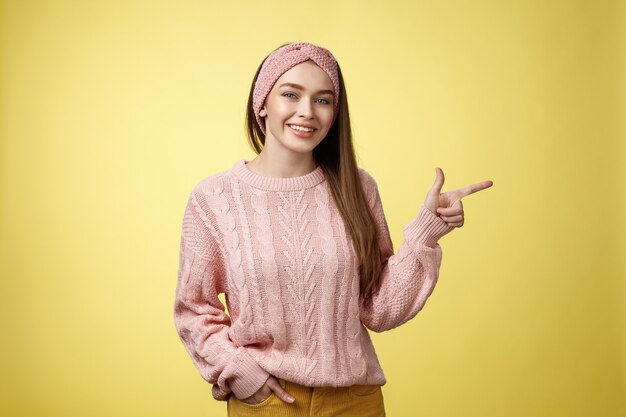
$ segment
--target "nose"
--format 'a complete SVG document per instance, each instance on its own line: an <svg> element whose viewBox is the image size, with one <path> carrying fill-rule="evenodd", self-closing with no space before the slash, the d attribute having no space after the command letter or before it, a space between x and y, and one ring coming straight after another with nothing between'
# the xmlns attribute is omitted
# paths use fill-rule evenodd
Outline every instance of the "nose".
<svg viewBox="0 0 626 417"><path fill-rule="evenodd" d="M310 101L306 99L303 99L299 101L298 110L299 116L307 118L312 118L313 114L312 107L312 105Z"/></svg>

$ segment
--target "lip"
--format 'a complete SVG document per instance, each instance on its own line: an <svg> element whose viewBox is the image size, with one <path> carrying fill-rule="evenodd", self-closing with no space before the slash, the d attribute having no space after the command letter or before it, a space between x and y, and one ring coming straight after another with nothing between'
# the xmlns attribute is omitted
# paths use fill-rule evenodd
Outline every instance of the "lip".
<svg viewBox="0 0 626 417"><path fill-rule="evenodd" d="M292 126L297 124L289 124L288 125L289 129L292 133L294 135L297 137L305 139L313 138L316 134L317 129L315 128L314 127L312 131L301 131L297 130L293 127ZM297 125L297 126L301 126L303 125L298 124ZM304 126L307 127L305 124Z"/></svg>
<svg viewBox="0 0 626 417"><path fill-rule="evenodd" d="M286 125L291 126L296 126L318 130L314 126L306 124L294 123L289 123Z"/></svg>

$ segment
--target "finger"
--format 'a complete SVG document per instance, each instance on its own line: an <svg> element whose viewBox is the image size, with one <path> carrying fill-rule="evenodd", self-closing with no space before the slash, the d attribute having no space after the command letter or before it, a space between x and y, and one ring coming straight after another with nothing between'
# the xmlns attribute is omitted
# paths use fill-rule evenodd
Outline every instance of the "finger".
<svg viewBox="0 0 626 417"><path fill-rule="evenodd" d="M434 183L430 190L431 195L439 196L440 193L444 183L445 179L443 172L440 167L436 167L436 178Z"/></svg>
<svg viewBox="0 0 626 417"><path fill-rule="evenodd" d="M457 222L461 222L463 219L463 215L458 215L456 216L451 216L453 217L445 216L441 216L441 219L448 223Z"/></svg>
<svg viewBox="0 0 626 417"><path fill-rule="evenodd" d="M247 398L240 400L243 402L249 404L258 404L266 400L272 393L272 392L268 387L269 393L268 395L266 392L261 393L262 389L258 391L258 392Z"/></svg>
<svg viewBox="0 0 626 417"><path fill-rule="evenodd" d="M444 216L449 216L462 215L463 213L463 205L461 200L457 200L451 207L441 207L437 208L437 213Z"/></svg>
<svg viewBox="0 0 626 417"><path fill-rule="evenodd" d="M491 187L494 181L488 180L477 183L471 184L467 186L453 191L453 193L458 194L462 198L466 196L485 189Z"/></svg>
<svg viewBox="0 0 626 417"><path fill-rule="evenodd" d="M271 390L283 401L289 403L293 403L296 399L293 397L286 391L281 387L279 383L275 378L270 378L272 379L268 380L268 385Z"/></svg>

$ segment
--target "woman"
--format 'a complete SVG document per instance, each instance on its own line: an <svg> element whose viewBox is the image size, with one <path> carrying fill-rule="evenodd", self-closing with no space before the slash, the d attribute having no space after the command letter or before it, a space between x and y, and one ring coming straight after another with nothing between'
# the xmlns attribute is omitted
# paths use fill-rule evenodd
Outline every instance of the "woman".
<svg viewBox="0 0 626 417"><path fill-rule="evenodd" d="M385 416L381 386L387 383L367 330L381 332L399 326L414 317L421 309L437 281L442 255L438 239L464 223L461 197L493 185L490 180L442 194L443 172L437 168L437 178L414 220L404 227L405 241L395 255L375 180L357 165L353 148L347 98L340 67L329 50L303 41L280 46L263 61L254 78L248 102L247 125L250 143L258 155L253 161L240 160L230 169L211 176L198 183L190 194L183 221L174 319L178 334L204 379L213 384L213 398L228 401L228 416L308 416L312 415ZM225 292L228 316L217 296Z"/></svg>

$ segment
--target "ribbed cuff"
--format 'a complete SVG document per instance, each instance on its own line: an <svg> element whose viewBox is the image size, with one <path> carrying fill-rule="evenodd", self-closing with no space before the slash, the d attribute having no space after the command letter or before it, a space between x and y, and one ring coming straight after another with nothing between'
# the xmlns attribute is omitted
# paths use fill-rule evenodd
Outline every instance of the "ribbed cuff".
<svg viewBox="0 0 626 417"><path fill-rule="evenodd" d="M258 363L249 354L244 347L240 347L235 360L238 362L237 367L237 371L238 377L234 378L230 381L230 388L235 396L240 399L248 398L259 390L270 376L270 374L258 365Z"/></svg>
<svg viewBox="0 0 626 417"><path fill-rule="evenodd" d="M404 227L404 232L405 240L422 244L429 247L434 248L440 238L454 229L455 228L450 226L438 216L430 211L423 203L416 218Z"/></svg>

